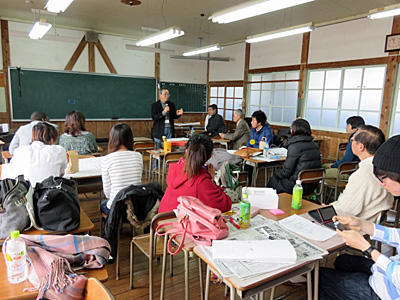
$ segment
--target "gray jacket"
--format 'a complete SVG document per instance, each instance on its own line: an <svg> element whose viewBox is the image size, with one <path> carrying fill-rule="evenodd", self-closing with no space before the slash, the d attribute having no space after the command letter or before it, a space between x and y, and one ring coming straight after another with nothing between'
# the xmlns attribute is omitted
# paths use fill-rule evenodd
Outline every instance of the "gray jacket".
<svg viewBox="0 0 400 300"><path fill-rule="evenodd" d="M246 144L250 136L250 130L245 120L241 119L237 125L234 133L229 133L225 134L225 138L231 140L232 142L231 147L232 145L232 149L239 149L242 144Z"/></svg>

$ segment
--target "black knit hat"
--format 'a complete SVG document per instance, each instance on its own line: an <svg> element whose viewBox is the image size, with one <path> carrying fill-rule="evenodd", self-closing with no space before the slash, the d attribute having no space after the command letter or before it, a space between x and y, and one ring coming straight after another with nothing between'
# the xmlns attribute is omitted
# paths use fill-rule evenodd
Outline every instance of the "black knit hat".
<svg viewBox="0 0 400 300"><path fill-rule="evenodd" d="M373 165L379 169L383 171L391 172L400 174L400 135L392 137L382 144L375 154L373 161Z"/></svg>

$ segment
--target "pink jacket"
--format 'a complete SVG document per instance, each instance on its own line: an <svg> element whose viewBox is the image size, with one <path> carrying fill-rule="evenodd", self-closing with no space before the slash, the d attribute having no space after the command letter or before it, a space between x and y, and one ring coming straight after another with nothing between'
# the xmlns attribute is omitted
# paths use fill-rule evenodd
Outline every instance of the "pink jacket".
<svg viewBox="0 0 400 300"><path fill-rule="evenodd" d="M221 210L221 212L225 212L231 210L231 200L221 187L217 186L212 180L211 175L203 168L198 175L189 180L186 174L182 173L185 163L182 158L178 163L170 165L169 172L167 178L167 184L168 186L162 199L159 209L159 213L170 211L177 208L178 204L177 200L179 196L193 196L197 198L206 205Z"/></svg>

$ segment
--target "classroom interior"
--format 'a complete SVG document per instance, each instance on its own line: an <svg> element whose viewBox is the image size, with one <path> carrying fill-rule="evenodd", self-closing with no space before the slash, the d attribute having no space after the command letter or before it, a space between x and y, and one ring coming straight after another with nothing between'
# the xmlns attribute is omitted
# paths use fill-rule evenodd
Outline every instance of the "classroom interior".
<svg viewBox="0 0 400 300"><path fill-rule="evenodd" d="M75 0L68 10L56 17L46 16L48 22L57 24L42 40L32 40L27 36L37 15L32 13L31 8L43 9L46 0L21 1L2 0L0 4L1 55L0 86L0 123L8 123L12 132L28 122L13 121L9 85L8 67L51 70L152 77L158 81L207 84L207 104L216 103L229 131L235 128L232 118L234 108L243 108L249 117L254 110L263 109L275 134L281 128L288 127L297 116L310 120L314 138L319 140L322 158L335 159L339 143L349 141L345 130L345 119L351 115L362 115L367 123L378 127L389 137L400 133L400 91L399 49L386 52L387 37L400 35L400 16L372 20L367 17L370 10L400 3L398 0L321 0L230 24L216 24L207 19L214 11L240 3L236 1L191 1L185 0L143 1L140 6L132 7L113 0ZM107 265L109 279L105 284L117 299L148 299L148 273L147 259L142 255L137 257L137 274L134 291L129 286L129 256L130 227L125 225L121 243L121 279L115 280L115 265ZM161 29L174 25L181 26L186 32L185 36L162 43L146 50L127 47L145 34L141 27L155 27ZM247 36L305 23L314 21L316 30L311 32L258 43L248 44L244 40ZM167 276L166 299L183 297L184 282L183 261L180 254L176 260L173 278ZM178 55L190 49L215 43L223 43L223 49L200 57L229 58L229 61L172 58L171 53ZM107 139L112 126L122 121L114 120L97 121L88 119L85 127L99 139ZM83 207L96 226L92 234L99 235L99 220L98 201L95 196L80 195ZM151 137L152 119L123 120L131 127L135 136ZM199 279L196 259L190 262L191 299L200 299ZM185 112L181 122L204 122L206 111L199 113ZM210 299L224 299L224 285L213 284L210 291ZM161 264L155 263L154 297L158 299ZM99 49L94 42L86 42L85 33L95 31L104 50ZM297 289L297 284L282 285L277 289L276 296ZM286 299L304 299L307 292L303 290L289 295ZM50 120L60 126L60 132L64 132L64 120ZM142 103L150 108L152 103Z"/></svg>

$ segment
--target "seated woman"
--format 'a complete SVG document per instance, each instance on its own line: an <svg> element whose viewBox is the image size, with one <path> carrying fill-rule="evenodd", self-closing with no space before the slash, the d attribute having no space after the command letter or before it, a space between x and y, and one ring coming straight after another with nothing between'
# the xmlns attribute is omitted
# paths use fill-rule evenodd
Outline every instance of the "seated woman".
<svg viewBox="0 0 400 300"><path fill-rule="evenodd" d="M79 155L85 155L98 152L97 144L94 135L90 132L86 131L85 126L85 119L84 115L80 112L76 111L72 111L67 114L65 124L65 133L60 136L59 144L67 151L73 150L77 151Z"/></svg>
<svg viewBox="0 0 400 300"><path fill-rule="evenodd" d="M40 122L32 127L32 141L31 145L23 146L19 147L15 150L11 164L14 174L23 174L26 179L30 180L33 187L38 183L51 176L63 176L65 170L67 165L67 157L65 149L58 145L54 145L58 138L58 133L56 128L52 125L46 122Z"/></svg>
<svg viewBox="0 0 400 300"><path fill-rule="evenodd" d="M301 170L319 168L321 167L320 152L318 147L312 138L310 124L304 119L297 119L292 124L290 129L291 131L291 139L283 146L288 149L287 156L283 169L276 171L271 179L266 186L276 189L278 193L287 193L291 194L299 173ZM303 194L306 195L311 193L318 185L318 183L303 184Z"/></svg>
<svg viewBox="0 0 400 300"><path fill-rule="evenodd" d="M102 158L102 178L104 194L108 200L103 201L101 204L101 209L104 213L109 214L113 200L118 192L122 189L132 184L137 185L142 184L141 180L143 167L143 163L142 156L139 152L133 151L134 141L132 130L127 124L121 123L113 126L110 132L108 151L109 154Z"/></svg>
<svg viewBox="0 0 400 300"><path fill-rule="evenodd" d="M198 134L191 137L187 144L185 153L178 163L170 165L167 181L168 186L162 199L159 209L159 213L171 211L177 208L178 204L177 200L179 196L192 196L197 198L206 205L221 210L222 213L231 210L231 200L221 187L217 186L213 181L205 166L206 161L210 158L213 150L213 144L211 140L208 136L202 134Z"/></svg>

